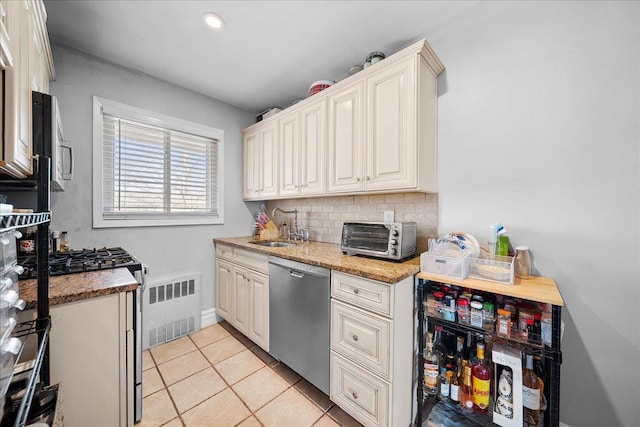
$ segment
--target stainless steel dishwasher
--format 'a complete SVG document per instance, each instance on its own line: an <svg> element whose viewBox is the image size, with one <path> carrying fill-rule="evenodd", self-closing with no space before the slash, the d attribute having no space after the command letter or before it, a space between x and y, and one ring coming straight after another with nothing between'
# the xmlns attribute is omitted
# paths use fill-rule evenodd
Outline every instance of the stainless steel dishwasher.
<svg viewBox="0 0 640 427"><path fill-rule="evenodd" d="M269 348L272 355L328 395L330 374L329 353L330 303L330 269L313 266L276 257L269 257L269 331L270 337Z"/></svg>

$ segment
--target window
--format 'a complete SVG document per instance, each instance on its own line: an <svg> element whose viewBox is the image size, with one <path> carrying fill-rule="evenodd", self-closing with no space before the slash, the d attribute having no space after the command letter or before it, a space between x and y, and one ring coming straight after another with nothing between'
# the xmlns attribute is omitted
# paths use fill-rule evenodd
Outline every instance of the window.
<svg viewBox="0 0 640 427"><path fill-rule="evenodd" d="M101 98L93 97L93 169L94 173L93 202L93 223L95 228L116 227L204 224L223 224L222 195L222 175L223 131L129 106Z"/></svg>

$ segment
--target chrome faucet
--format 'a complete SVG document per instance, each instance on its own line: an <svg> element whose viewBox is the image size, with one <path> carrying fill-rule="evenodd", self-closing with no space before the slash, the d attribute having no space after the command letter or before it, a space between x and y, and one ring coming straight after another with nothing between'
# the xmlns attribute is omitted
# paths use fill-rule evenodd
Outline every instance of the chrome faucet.
<svg viewBox="0 0 640 427"><path fill-rule="evenodd" d="M299 230L298 225L298 214L299 212L295 207L294 210L286 211L277 207L272 210L272 217L275 217L276 213L279 212L286 214L294 214L294 223L293 227L290 232L289 238L293 238L293 240L298 240L299 237L303 241L309 241L309 230L305 229Z"/></svg>

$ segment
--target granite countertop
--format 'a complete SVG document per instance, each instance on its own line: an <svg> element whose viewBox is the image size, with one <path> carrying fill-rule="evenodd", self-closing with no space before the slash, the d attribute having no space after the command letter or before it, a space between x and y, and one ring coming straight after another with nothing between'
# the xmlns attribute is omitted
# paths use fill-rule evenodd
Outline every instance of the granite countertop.
<svg viewBox="0 0 640 427"><path fill-rule="evenodd" d="M339 245L312 241L303 243L299 242L295 246L287 247L267 247L250 243L252 237L215 238L214 242L288 259L347 273L390 284L396 283L419 272L420 268L420 254L403 262L387 261L365 257L344 255L340 249Z"/></svg>
<svg viewBox="0 0 640 427"><path fill-rule="evenodd" d="M111 269L55 276L50 276L49 304L54 305L87 299L120 292L135 291L138 285L135 279L126 267ZM37 281L33 279L19 281L19 295L26 303L26 309L35 309L37 300Z"/></svg>

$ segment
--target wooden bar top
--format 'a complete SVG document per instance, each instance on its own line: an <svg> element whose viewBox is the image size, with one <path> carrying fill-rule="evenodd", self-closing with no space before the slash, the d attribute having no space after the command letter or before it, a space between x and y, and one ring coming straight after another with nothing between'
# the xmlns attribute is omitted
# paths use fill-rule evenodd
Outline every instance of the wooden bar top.
<svg viewBox="0 0 640 427"><path fill-rule="evenodd" d="M77 301L120 292L134 291L138 287L136 280L126 267L69 274L50 277L49 304L54 305ZM26 304L26 309L32 309L36 307L37 295L37 279L19 280L19 294Z"/></svg>
<svg viewBox="0 0 640 427"><path fill-rule="evenodd" d="M418 278L450 284L482 291L535 301L554 305L563 306L563 299L554 280L548 277L532 277L528 279L524 279L516 278L514 285L510 285L470 278L464 279L460 279L428 273L421 272L417 274Z"/></svg>
<svg viewBox="0 0 640 427"><path fill-rule="evenodd" d="M420 260L419 253L403 262L388 261L359 256L352 256L343 254L338 245L320 242L299 242L290 247L267 247L251 243L252 237L246 236L245 237L215 238L214 242L254 251L312 265L318 266L390 284L396 283L408 277L415 275L420 269Z"/></svg>

